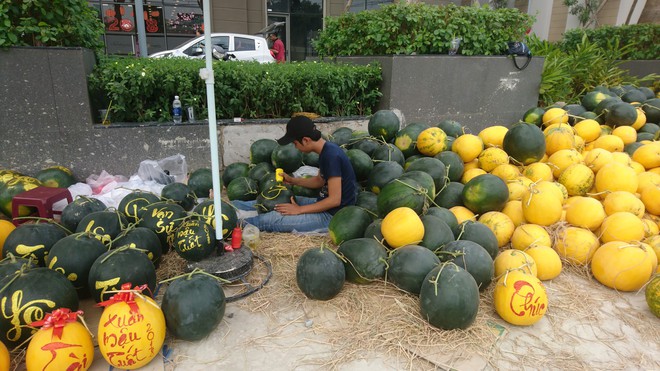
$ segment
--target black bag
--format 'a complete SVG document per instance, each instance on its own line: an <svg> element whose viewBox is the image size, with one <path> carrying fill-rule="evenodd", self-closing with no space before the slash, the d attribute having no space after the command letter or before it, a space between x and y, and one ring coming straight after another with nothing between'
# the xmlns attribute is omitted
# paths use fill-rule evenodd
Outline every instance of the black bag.
<svg viewBox="0 0 660 371"><path fill-rule="evenodd" d="M506 54L512 56L515 67L519 70L522 70L527 67L531 60L532 54L530 50L526 44L522 42L507 42L508 48ZM517 56L526 56L527 60L522 67L519 66L516 59Z"/></svg>

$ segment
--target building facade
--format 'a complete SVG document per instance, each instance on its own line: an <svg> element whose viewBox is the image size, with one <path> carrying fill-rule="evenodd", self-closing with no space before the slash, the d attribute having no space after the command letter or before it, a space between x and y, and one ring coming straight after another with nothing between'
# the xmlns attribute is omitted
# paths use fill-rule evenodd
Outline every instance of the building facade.
<svg viewBox="0 0 660 371"><path fill-rule="evenodd" d="M398 0L211 0L212 32L231 32L249 34L259 34L270 24L281 22L277 30L286 48L287 60L304 60L316 55L311 43L323 26L324 17L337 16L347 12L357 12L376 8ZM203 14L201 6L202 0L144 0L144 15L148 54L173 48L202 32ZM94 7L105 24L106 53L111 54L140 55L135 24L135 0L91 0L90 5ZM507 0L505 5L533 15L536 20L532 30L538 37L551 41L559 41L565 31L580 26L576 16L570 14L562 0ZM596 16L596 25L615 25L657 22L660 0L602 0ZM489 0L455 0L451 1L433 0L406 0L410 2L422 2L434 5L445 5L452 3L458 5L487 4Z"/></svg>

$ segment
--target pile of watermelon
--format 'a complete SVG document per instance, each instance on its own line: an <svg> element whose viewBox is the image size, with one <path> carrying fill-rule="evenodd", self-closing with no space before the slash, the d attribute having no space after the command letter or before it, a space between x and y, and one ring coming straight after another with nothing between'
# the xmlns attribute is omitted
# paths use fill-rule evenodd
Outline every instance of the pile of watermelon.
<svg viewBox="0 0 660 371"><path fill-rule="evenodd" d="M107 301L127 284L130 288L139 287L143 295L150 296L157 292L156 270L163 256L172 250L188 261L199 261L216 252L215 215L213 199L198 203L197 194L207 196L212 183L207 169L201 169L190 174L189 184L173 183L164 187L160 196L136 189L123 197L117 209L108 207L99 199L79 196L65 207L59 220L45 219L25 219L16 228L8 220L0 220L0 299L3 315L0 319L0 341L10 349L27 345L27 341L38 329L30 323L43 320L46 314L63 308L75 313L81 299L91 298L98 303ZM168 330L181 339L198 340L209 334L223 317L225 299L220 283L205 274L197 275L186 274L170 283L165 294L162 309ZM42 185L53 184L4 170L2 186L8 194ZM235 209L221 200L224 239L229 239L238 222Z"/></svg>
<svg viewBox="0 0 660 371"><path fill-rule="evenodd" d="M660 101L651 89L622 86L609 88L599 87L584 95L579 105L558 103L548 108L535 107L521 114L521 122L509 126L495 125L474 133L451 119L431 124L413 123L401 128L399 118L390 110L377 111L370 119L367 133L340 128L327 137L344 147L363 188L356 206L342 208L331 220L329 230L331 241L338 247L335 254L326 253L327 248L309 249L313 259L300 259L298 270L300 287L307 297L328 300L338 293L345 279L360 285L383 279L414 295L419 295L421 314L434 326L445 329L466 328L475 320L480 291L493 282L495 310L504 320L517 325L532 325L548 310L548 299L542 281L558 277L564 264L588 265L595 279L606 286L621 291L638 291L657 274L660 249ZM647 300L653 313L658 314L658 284L647 285ZM340 261L342 266L319 261ZM515 300L524 296L533 301Z"/></svg>

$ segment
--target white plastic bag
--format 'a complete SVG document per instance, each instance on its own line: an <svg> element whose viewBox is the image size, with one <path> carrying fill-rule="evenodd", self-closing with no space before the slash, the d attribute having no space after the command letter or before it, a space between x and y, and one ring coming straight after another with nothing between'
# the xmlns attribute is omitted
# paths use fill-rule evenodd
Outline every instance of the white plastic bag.
<svg viewBox="0 0 660 371"><path fill-rule="evenodd" d="M144 181L154 181L160 184L166 185L175 182L174 177L167 174L160 166L157 161L151 160L145 160L140 163L138 171L138 176Z"/></svg>
<svg viewBox="0 0 660 371"><path fill-rule="evenodd" d="M86 182L92 189L92 194L100 194L108 192L117 187L118 184L127 181L127 177L120 175L115 175L113 176L104 170L98 175L94 174L89 176L86 180Z"/></svg>
<svg viewBox="0 0 660 371"><path fill-rule="evenodd" d="M174 178L175 182L185 183L188 173L188 169L186 160L184 155L178 154L159 160L158 159L158 164L162 170Z"/></svg>

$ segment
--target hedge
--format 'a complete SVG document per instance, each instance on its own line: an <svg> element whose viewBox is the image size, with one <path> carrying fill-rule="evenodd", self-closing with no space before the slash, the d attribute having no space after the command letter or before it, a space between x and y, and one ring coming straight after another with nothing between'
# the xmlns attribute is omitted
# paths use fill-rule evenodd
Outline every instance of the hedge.
<svg viewBox="0 0 660 371"><path fill-rule="evenodd" d="M260 64L255 62L217 61L213 65L217 119L227 119L235 117L250 118L267 118L290 117L295 112L313 112L322 116L369 115L376 108L381 94L379 88L382 80L380 67L377 63L364 66L348 64L313 62L300 62L281 64ZM105 108L111 104L112 122L172 121L171 106L174 95L179 95L184 107L194 106L197 117L207 117L206 83L199 76L199 70L204 67L204 61L181 58L116 58L101 60L90 77L90 95L95 108Z"/></svg>
<svg viewBox="0 0 660 371"><path fill-rule="evenodd" d="M660 59L660 25L656 24L637 24L635 25L609 26L602 26L595 29L573 29L566 32L561 43L562 51L569 52L573 51L581 44L583 35L586 35L588 40L603 48L608 48L614 45L633 45L629 52L621 58L628 60L655 60Z"/></svg>

